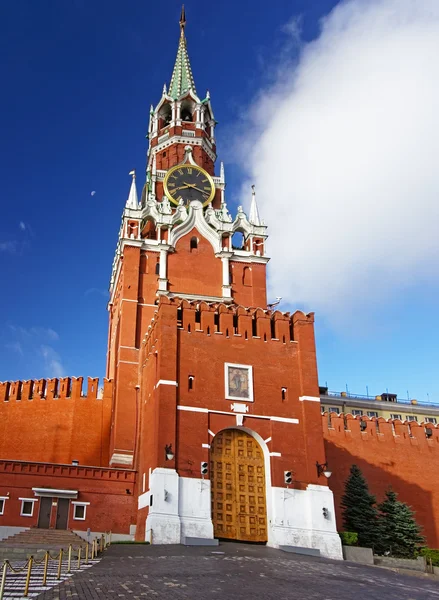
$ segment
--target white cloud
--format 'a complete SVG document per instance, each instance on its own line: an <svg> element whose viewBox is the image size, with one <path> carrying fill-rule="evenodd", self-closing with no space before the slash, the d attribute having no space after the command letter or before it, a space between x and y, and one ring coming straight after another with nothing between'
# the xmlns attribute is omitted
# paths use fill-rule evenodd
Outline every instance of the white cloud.
<svg viewBox="0 0 439 600"><path fill-rule="evenodd" d="M37 341L41 340L58 341L59 339L59 335L56 331L49 327L39 327L35 326L28 328L11 324L9 324L9 329L23 338L36 338Z"/></svg>
<svg viewBox="0 0 439 600"><path fill-rule="evenodd" d="M60 355L55 351L53 347L45 345L41 345L40 350L42 356L44 360L46 374L45 372L45 377L55 377L59 378L65 376L65 369L62 363Z"/></svg>
<svg viewBox="0 0 439 600"><path fill-rule="evenodd" d="M22 221L20 221L19 224L19 228L23 231L27 230L26 229L26 224Z"/></svg>
<svg viewBox="0 0 439 600"><path fill-rule="evenodd" d="M15 352L21 356L24 356L24 352L22 346L19 341L13 341L15 342L5 344L5 348L6 348Z"/></svg>
<svg viewBox="0 0 439 600"><path fill-rule="evenodd" d="M66 372L60 355L53 346L60 338L58 333L50 327L39 327L35 326L27 328L26 327L8 324L9 334L13 339L5 344L5 347L23 357L22 364L34 364L39 371L35 376L54 377L64 377Z"/></svg>
<svg viewBox="0 0 439 600"><path fill-rule="evenodd" d="M256 189L261 214L269 226L269 254L272 258L269 271L270 298L280 295L293 305L300 304L337 324L348 315L354 320L374 303L380 304L409 285L417 285L428 279L438 281L439 236L437 232L439 217L439 3L435 0L350 0L339 4L322 22L320 35L316 40L303 46L298 61L284 60L284 69L278 70L277 81L255 98L241 138L242 160ZM292 20L292 34L296 41L298 34L297 21Z"/></svg>
<svg viewBox="0 0 439 600"><path fill-rule="evenodd" d="M0 252L4 252L12 254L15 254L17 251L17 242L15 241L6 241L4 242L0 242Z"/></svg>

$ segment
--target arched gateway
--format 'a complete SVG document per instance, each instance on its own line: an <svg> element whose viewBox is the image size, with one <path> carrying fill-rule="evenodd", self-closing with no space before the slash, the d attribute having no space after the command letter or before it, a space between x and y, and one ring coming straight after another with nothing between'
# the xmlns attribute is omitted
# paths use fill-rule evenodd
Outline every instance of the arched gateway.
<svg viewBox="0 0 439 600"><path fill-rule="evenodd" d="M253 437L244 431L236 429L227 429L217 434L213 440L210 457L211 463L212 515L215 537L256 542L267 542L267 520L265 478L264 457L261 447Z"/></svg>

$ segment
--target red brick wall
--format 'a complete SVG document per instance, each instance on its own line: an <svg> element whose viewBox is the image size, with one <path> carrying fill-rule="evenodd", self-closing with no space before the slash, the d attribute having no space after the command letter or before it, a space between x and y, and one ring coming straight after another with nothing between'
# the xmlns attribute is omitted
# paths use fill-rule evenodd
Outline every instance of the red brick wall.
<svg viewBox="0 0 439 600"><path fill-rule="evenodd" d="M109 442L111 413L112 382L104 379L104 390L102 399L97 399L99 380L89 378L87 396L82 396L82 378L72 380L65 378L33 381L0 383L0 459L28 460L69 464L73 460L77 460L82 464L97 466L107 466Z"/></svg>
<svg viewBox="0 0 439 600"><path fill-rule="evenodd" d="M224 363L252 364L255 402L248 403L249 411L244 417L244 426L259 433L264 440L271 438L268 444L270 452L282 453L272 459L272 485L283 485L283 470L294 470L296 481L304 486L308 483L327 483L317 479L315 461L325 461L319 402L299 401L300 396L318 396L318 389L313 324L313 316L297 312L291 317L280 313L268 314L263 311L248 311L241 307L227 308L222 305L216 307L201 303L197 315L196 304L162 298L151 329L141 351L142 379L142 418L139 465L139 481L143 473L158 466L176 468L182 476L200 477L200 462L208 459L208 450L201 445L212 442L208 430L216 433L222 428L236 426L236 415L177 410L177 405L230 413L233 400L225 400ZM165 461L165 447L171 443L176 457L171 461ZM271 416L299 420L298 424L272 420ZM188 387L189 374L194 377L192 391ZM159 381L178 382L178 387L169 383L157 385ZM286 397L282 401L282 387L287 388Z"/></svg>
<svg viewBox="0 0 439 600"><path fill-rule="evenodd" d="M221 259L215 257L213 248L209 241L202 237L197 230L193 229L190 233L178 240L174 253L168 254L168 290L173 293L184 293L222 297L222 264ZM191 250L189 241L195 236L198 240L198 247Z"/></svg>
<svg viewBox="0 0 439 600"><path fill-rule="evenodd" d="M342 516L339 504L344 491L344 483L348 476L351 465L356 464L362 471L368 482L370 490L380 502L389 486L398 493L399 499L411 505L416 512L416 519L422 525L430 547L439 547L439 480L437 476L437 468L439 456L439 429L431 425L432 437L427 439L424 426L416 423L387 422L383 419L366 420L367 428L363 433L360 429L360 420L347 414L345 422L343 415L331 415L331 427L328 427L328 417L325 413L323 421L326 454L332 474L328 484L335 494L338 528L342 531Z"/></svg>
<svg viewBox="0 0 439 600"><path fill-rule="evenodd" d="M71 504L67 528L85 530L89 527L95 531L107 531L111 529L114 533L128 534L130 525L135 523L135 506L134 485L135 473L131 471L120 471L113 469L102 469L7 461L0 461L0 495L9 497L5 502L4 514L0 516L0 526L10 526L31 527L37 525L40 501L35 503L32 517L20 516L21 508L20 498L35 498L33 487L50 487L56 489L78 490L77 502L91 502L87 507L85 521L73 519L73 508ZM52 507L52 525L54 522L54 507Z"/></svg>
<svg viewBox="0 0 439 600"><path fill-rule="evenodd" d="M231 261L232 294L234 302L240 306L265 308L267 307L266 284L266 265L264 264L235 262Z"/></svg>

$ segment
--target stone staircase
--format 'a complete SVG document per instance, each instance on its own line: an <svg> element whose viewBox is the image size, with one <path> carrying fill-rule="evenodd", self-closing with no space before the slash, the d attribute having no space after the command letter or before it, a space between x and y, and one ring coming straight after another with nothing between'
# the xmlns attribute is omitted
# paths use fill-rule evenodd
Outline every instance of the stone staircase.
<svg viewBox="0 0 439 600"><path fill-rule="evenodd" d="M82 538L71 531L67 530L57 530L32 528L7 538L0 541L0 562L7 558L9 561L18 560L24 560L32 555L37 559L43 556L48 549L53 554L58 553L62 547L66 554L70 544L74 549L73 556L77 557L77 548L82 547L84 553L87 542Z"/></svg>

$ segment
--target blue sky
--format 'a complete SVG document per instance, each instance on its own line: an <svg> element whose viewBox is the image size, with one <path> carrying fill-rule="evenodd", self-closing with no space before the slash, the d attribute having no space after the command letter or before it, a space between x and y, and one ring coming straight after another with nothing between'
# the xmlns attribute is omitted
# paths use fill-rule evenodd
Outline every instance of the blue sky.
<svg viewBox="0 0 439 600"><path fill-rule="evenodd" d="M144 168L149 105L158 102L164 81L169 82L177 47L180 3L173 0L163 3L73 0L69 2L22 0L0 4L0 66L3 92L0 101L2 219L0 223L0 271L3 284L0 299L0 381L56 375L104 376L107 332L107 289L120 220L130 183L129 170L137 169L139 185ZM303 52L321 35L321 20L338 4L332 0L277 0L273 3L232 1L213 3L186 1L188 47L198 92L209 89L218 125L218 154L226 164L228 201L233 207L246 202L240 190L258 163L243 156L242 148L252 139L255 115L264 104L260 94L274 94L288 72L293 72ZM347 385L352 392L376 394L388 389L401 395L439 402L439 387L436 374L439 321L436 308L437 274L428 270L421 281L376 289L365 280L361 303L345 304L343 315L319 300L331 294L327 281L317 295L284 295L283 308L287 310L297 305L309 311L315 308L320 382L339 392ZM295 263L285 264L284 279L296 280ZM276 218L265 201L263 215L269 227ZM331 234L328 230L326 244L331 246ZM284 240L285 253L289 253L288 240ZM423 232L413 231L414 239Z"/></svg>

